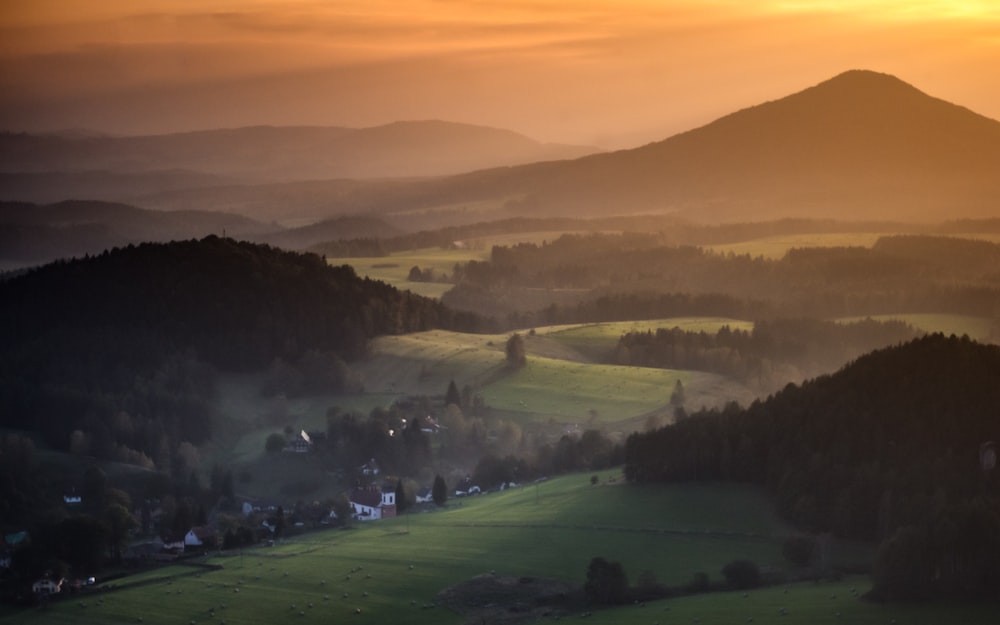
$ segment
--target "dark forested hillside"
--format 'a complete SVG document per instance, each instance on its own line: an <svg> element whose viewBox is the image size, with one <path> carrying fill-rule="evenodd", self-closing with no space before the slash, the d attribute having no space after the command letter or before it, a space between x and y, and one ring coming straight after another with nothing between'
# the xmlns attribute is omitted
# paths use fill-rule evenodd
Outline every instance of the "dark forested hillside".
<svg viewBox="0 0 1000 625"><path fill-rule="evenodd" d="M767 486L783 514L802 528L850 537L885 540L876 571L876 589L885 596L919 595L923 592L993 596L1000 590L1000 576L994 565L1000 553L1000 474L980 462L992 443L1000 440L1000 347L978 344L966 338L932 335L866 355L837 373L794 386L748 408L699 413L656 432L631 435L626 445L626 475L633 483L727 479L751 481Z"/></svg>
<svg viewBox="0 0 1000 625"><path fill-rule="evenodd" d="M172 448L182 440L197 443L210 436L207 415L214 370L260 370L277 359L295 363L307 353L325 354L324 362L349 361L365 353L368 340L373 336L473 323L469 316L456 317L438 303L356 275L350 267L330 267L320 258L212 236L205 239L122 248L80 260L54 263L0 284L0 412L3 426L41 431L48 443L60 450L78 443L97 456L147 464L168 465Z"/></svg>

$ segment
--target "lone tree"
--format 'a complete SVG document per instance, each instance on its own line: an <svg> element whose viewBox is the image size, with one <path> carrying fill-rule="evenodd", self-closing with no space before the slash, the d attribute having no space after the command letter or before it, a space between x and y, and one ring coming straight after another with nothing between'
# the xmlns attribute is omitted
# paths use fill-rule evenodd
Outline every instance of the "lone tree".
<svg viewBox="0 0 1000 625"><path fill-rule="evenodd" d="M454 380L451 380L448 386L445 397L445 405L453 404L462 407L462 397Z"/></svg>
<svg viewBox="0 0 1000 625"><path fill-rule="evenodd" d="M628 586L627 578L621 563L616 561L609 561L602 557L594 557L588 566L587 579L584 588L587 597L594 603L604 605L623 604L627 598Z"/></svg>
<svg viewBox="0 0 1000 625"><path fill-rule="evenodd" d="M435 504L440 507L446 503L448 496L447 487L444 479L439 473L435 477L432 488L432 498Z"/></svg>
<svg viewBox="0 0 1000 625"><path fill-rule="evenodd" d="M526 365L526 350L523 337L519 333L514 333L508 340L506 344L506 358L508 365L514 368L520 368Z"/></svg>
<svg viewBox="0 0 1000 625"><path fill-rule="evenodd" d="M674 388L671 394L670 399L670 404L675 410L684 407L685 399L685 389L680 379L677 379Z"/></svg>

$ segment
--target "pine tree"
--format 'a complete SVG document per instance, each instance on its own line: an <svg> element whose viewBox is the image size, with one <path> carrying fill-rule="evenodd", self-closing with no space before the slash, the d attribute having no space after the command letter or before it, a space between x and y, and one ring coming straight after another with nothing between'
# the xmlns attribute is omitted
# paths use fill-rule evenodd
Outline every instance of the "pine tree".
<svg viewBox="0 0 1000 625"><path fill-rule="evenodd" d="M432 497L435 504L439 507L445 505L448 498L447 486L443 477L438 474L435 477L432 489Z"/></svg>

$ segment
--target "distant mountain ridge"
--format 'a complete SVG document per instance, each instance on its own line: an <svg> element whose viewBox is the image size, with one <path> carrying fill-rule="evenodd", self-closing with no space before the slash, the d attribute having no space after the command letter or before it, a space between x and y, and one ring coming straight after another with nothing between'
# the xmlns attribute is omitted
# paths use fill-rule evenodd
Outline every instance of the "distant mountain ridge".
<svg viewBox="0 0 1000 625"><path fill-rule="evenodd" d="M792 95L732 113L702 127L638 148L590 155L570 161L554 161L476 171L447 178L413 181L388 186L359 181L347 190L341 181L316 181L307 188L300 185L241 187L168 192L136 200L145 205L167 209L191 206L204 197L247 215L274 208L282 198L294 197L297 209L315 217L333 214L388 213L434 208L438 213L473 202L492 204L496 219L522 215L595 217L647 213L669 213L703 222L752 221L782 218L936 221L952 218L988 218L997 216L1000 187L1000 123L924 93L893 76L864 70L852 70ZM455 209L450 224L471 218Z"/></svg>
<svg viewBox="0 0 1000 625"><path fill-rule="evenodd" d="M171 172L205 177L211 185L280 182L315 179L409 177L449 175L472 170L546 160L573 158L595 152L596 148L543 143L511 131L472 125L433 120L397 122L377 127L356 129L337 127L279 127L263 126L132 137L89 135L79 133L58 135L0 134L0 172L4 172L2 200L51 201L76 198L121 200L135 194L124 177L142 177L143 194L170 189L207 186L204 181L152 180L153 175ZM74 196L43 196L37 178L43 177L76 187ZM100 186L100 174L118 174L123 193L115 196L113 183ZM85 173L95 177L90 196Z"/></svg>
<svg viewBox="0 0 1000 625"><path fill-rule="evenodd" d="M893 76L865 70L852 70L792 95L732 113L709 124L645 146L575 158L487 168L454 175L388 180L357 177L271 183L261 175L251 185L230 177L214 184L209 176L223 176L221 169L185 184L184 172L158 173L167 183L151 183L144 194L128 174L114 174L126 192L109 198L161 210L198 209L232 212L266 221L321 220L344 215L373 215L389 221L407 216L406 229L414 230L517 217L608 217L620 215L669 214L705 223L759 221L787 218L927 222L961 218L978 219L1000 217L1000 123L924 93ZM447 133L435 131L438 121L392 125L345 134L338 139L358 161L388 167L379 157L393 151L372 147L402 141L404 146L419 145L429 133L445 146ZM0 174L0 186L12 200L32 191L54 193L86 190L86 184L44 185L44 175L23 190L16 187L28 178ZM401 148L393 154L429 165L436 161L432 152ZM516 137L502 131L486 133L499 145L517 143ZM206 135L222 142L235 140L220 131ZM114 177L99 187L113 193ZM299 141L310 142L310 131L301 130ZM266 136L270 129L252 131Z"/></svg>

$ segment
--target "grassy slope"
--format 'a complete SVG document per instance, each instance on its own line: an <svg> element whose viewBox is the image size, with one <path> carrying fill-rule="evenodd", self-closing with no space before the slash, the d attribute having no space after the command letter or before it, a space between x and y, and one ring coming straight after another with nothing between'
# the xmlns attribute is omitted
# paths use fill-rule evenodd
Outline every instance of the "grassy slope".
<svg viewBox="0 0 1000 625"><path fill-rule="evenodd" d="M364 525L355 530L313 533L294 538L272 548L258 548L207 560L225 567L218 572L175 566L143 575L143 585L58 603L47 610L16 613L9 622L41 623L147 623L153 624L220 623L268 624L277 622L338 623L459 624L462 618L440 608L428 608L439 589L493 569L499 574L544 576L582 583L589 558L599 555L620 560L633 581L644 570L652 571L660 581L673 585L685 583L695 571L704 571L717 581L722 564L736 558L749 558L766 567L781 567L781 538L788 530L757 490L729 484L634 487L622 485L619 475L601 474L601 485L591 487L588 475L573 475L498 493L450 502L447 509ZM856 623L929 623L944 622L993 623L997 608L937 604L929 606L880 606L859 602L849 589L867 590L867 580L860 578L836 584L798 585L753 591L745 599L741 593L712 594L594 612L593 623L705 622L710 623L765 622L798 623L836 622L836 613ZM778 608L786 607L789 616L779 617ZM136 580L122 579L122 587Z"/></svg>
<svg viewBox="0 0 1000 625"><path fill-rule="evenodd" d="M632 328L681 327L712 329L726 323L734 326L743 322L724 320L669 319L658 321L545 328L526 338L528 366L513 373L505 367L504 348L508 335L475 335L436 331L379 339L374 343L372 358L356 367L368 390L389 393L442 394L451 379L460 387L468 384L480 389L488 406L527 419L537 418L576 421L589 418L594 410L600 422L619 422L637 418L666 406L677 379L685 386L689 407L714 406L731 399L746 401L752 397L745 388L714 374L593 364L591 356L613 346L622 332Z"/></svg>
<svg viewBox="0 0 1000 625"><path fill-rule="evenodd" d="M233 623L271 623L293 614L307 623L348 616L358 606L365 622L448 623L461 620L438 610L421 610L441 588L490 570L513 575L534 575L581 581L590 558L598 554L620 559L633 575L648 568L664 581L681 584L697 569L716 574L723 563L735 557L749 557L769 566L780 564L780 538L786 528L777 521L763 497L751 490L730 486L632 488L621 484L620 474L612 485L604 474L601 486L591 486L588 475L573 475L511 490L452 502L446 510L365 525L354 531L330 531L305 535L273 548L258 548L241 557L234 555L209 560L224 564L225 570L212 572L191 570L188 576L151 582L139 587L109 594L101 607L89 596L86 609L74 601L59 604L37 622L135 622L140 614L146 623L218 622L221 617ZM308 615L300 618L289 606L294 603ZM163 575L184 573L184 568L170 567ZM208 608L216 606L217 618L208 618ZM707 533L703 528L718 528L720 533ZM350 574L359 565L364 570Z"/></svg>

